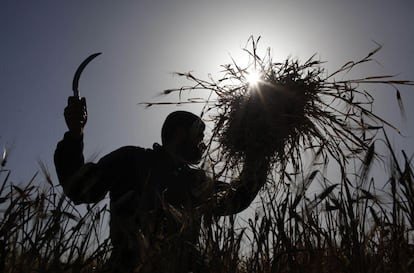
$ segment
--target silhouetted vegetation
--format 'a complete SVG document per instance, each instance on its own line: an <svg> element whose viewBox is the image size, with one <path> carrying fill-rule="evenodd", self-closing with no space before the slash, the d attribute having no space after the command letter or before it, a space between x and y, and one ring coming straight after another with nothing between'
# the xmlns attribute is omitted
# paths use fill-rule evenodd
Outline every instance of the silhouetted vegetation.
<svg viewBox="0 0 414 273"><path fill-rule="evenodd" d="M401 164L392 150L389 162L390 175L382 180L369 176L369 169L375 160L370 149L366 154L366 160L355 173L346 168L334 179L328 179L322 171L312 171L303 180L279 184L276 190L272 187L262 192L259 204L250 218L244 219L239 216L205 219L198 247L202 253L206 272L412 272L414 268L414 209L414 176L410 158L403 152ZM108 224L108 212L105 207L89 207L86 213L81 213L62 196L61 191L48 180L44 181L33 179L23 186L18 186L8 181L10 171L4 168L0 171L2 182L0 193L1 211L0 234L0 271L5 273L20 272L101 272L110 253L110 245L101 232ZM306 191L314 183L321 183L324 187L321 191L311 194ZM168 260L168 251L163 251L163 259Z"/></svg>
<svg viewBox="0 0 414 273"><path fill-rule="evenodd" d="M178 73L194 83L188 87L166 90L164 94L189 92L191 98L187 101L181 100L172 104L194 103L193 92L208 92L203 107L202 118L213 123L208 152L202 167L213 178L228 181L238 176L240 167L248 152L268 158L271 169L268 180L249 216L213 217L205 216L198 244L187 247L198 249L203 272L243 273L258 272L414 272L414 177L411 159L405 152L396 152L391 145L384 127L397 131L381 117L374 114L371 109L374 99L365 87L370 84L384 84L395 89L398 103L403 103L396 85L413 85L413 82L396 80L390 76L370 76L346 80L335 80L337 76L370 61L379 48L358 61L350 61L334 73L326 74L321 62L310 59L302 64L297 60L274 62L269 54L262 58L257 55L257 42L251 38L252 50L246 50L253 61L244 68L235 63L223 66L224 72L222 79L201 80L190 73ZM41 165L43 180L36 176L26 184L20 186L10 181L10 173L3 157L0 172L0 272L103 272L111 250L110 243L102 233L108 227L109 213L104 204L89 206L83 214L67 200L50 177L45 166ZM182 243L169 238L155 256L154 263L164 262L174 267L175 246ZM253 67L260 74L260 80L257 85L248 81L247 77ZM389 169L380 175L372 171L375 162ZM375 150L379 143L385 143L387 156L381 155ZM176 208L172 213L182 218L188 217L190 222L190 216ZM166 104L154 102L146 105Z"/></svg>

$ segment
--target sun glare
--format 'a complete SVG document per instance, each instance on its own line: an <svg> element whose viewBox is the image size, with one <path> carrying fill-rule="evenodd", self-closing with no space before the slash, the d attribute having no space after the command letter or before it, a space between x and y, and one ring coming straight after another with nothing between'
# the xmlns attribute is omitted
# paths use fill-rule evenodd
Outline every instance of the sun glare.
<svg viewBox="0 0 414 273"><path fill-rule="evenodd" d="M260 79L260 75L257 71L251 70L253 71L248 72L246 76L246 79L249 84L249 85L253 86L257 85Z"/></svg>

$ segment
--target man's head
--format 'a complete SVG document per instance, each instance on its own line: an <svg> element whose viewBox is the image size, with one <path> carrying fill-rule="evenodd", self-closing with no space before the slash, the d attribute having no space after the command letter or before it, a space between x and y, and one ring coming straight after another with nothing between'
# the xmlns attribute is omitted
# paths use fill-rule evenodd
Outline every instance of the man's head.
<svg viewBox="0 0 414 273"><path fill-rule="evenodd" d="M185 111L175 111L168 115L163 125L161 133L162 141L163 146L172 151L179 157L188 163L195 164L200 162L203 153L205 149L205 146L203 142L205 125L203 121L197 116L192 113Z"/></svg>

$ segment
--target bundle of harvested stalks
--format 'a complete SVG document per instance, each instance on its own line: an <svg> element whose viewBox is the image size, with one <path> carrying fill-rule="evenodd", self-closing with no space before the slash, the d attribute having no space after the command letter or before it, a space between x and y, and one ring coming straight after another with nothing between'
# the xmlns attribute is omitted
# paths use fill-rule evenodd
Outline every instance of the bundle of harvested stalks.
<svg viewBox="0 0 414 273"><path fill-rule="evenodd" d="M311 106L315 100L316 91L319 87L319 83L316 79L314 74L310 73L303 77L303 68L296 63L288 63L282 64L276 64L259 72L260 78L257 82L250 82L242 85L238 95L231 91L228 95L219 97L219 109L224 111L220 113L219 119L224 125L216 128L217 135L230 157L238 157L247 154L257 154L269 157L284 155L284 147L289 138L295 138L306 130L309 122L308 117L313 110ZM312 62L305 65L310 67Z"/></svg>
<svg viewBox="0 0 414 273"><path fill-rule="evenodd" d="M395 88L400 104L401 100L397 85L414 85L412 81L395 80L393 76L373 76L337 81L335 76L343 76L356 66L373 61L372 56L381 48L380 46L361 60L348 62L332 74L328 74L322 66L322 62L314 60L314 56L302 64L299 60L288 59L284 62L273 62L270 51L262 58L257 55L257 44L260 38L256 40L251 37L252 50L244 49L252 60L244 69L235 62L224 66L224 76L218 80L210 79L202 80L189 73L176 73L187 78L195 84L188 87L167 90L163 93L179 92L181 98L182 91L206 90L217 96L209 96L201 116L206 117L207 112L214 123L210 145L210 151L220 151L213 156L210 152L210 161L225 163L224 169L232 168L243 162L247 156L268 158L269 164L277 163L283 171L290 162L295 170L299 170L302 160L303 151L310 150L326 159L331 156L343 166L350 157L361 157L369 146L375 135L376 131L386 125L394 127L372 112L371 108L374 98L360 86L364 84L386 84ZM258 81L253 83L249 80L251 73L257 73ZM175 103L192 103L191 99L187 101L180 101ZM158 103L148 103L148 107Z"/></svg>

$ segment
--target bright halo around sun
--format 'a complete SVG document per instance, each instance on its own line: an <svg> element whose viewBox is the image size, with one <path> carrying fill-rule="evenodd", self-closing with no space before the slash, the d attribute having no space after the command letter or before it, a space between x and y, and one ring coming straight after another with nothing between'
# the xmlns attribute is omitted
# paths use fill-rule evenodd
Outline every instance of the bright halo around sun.
<svg viewBox="0 0 414 273"><path fill-rule="evenodd" d="M260 73L255 70L250 70L252 71L246 72L246 79L249 85L252 86L257 86L259 82L261 77Z"/></svg>

